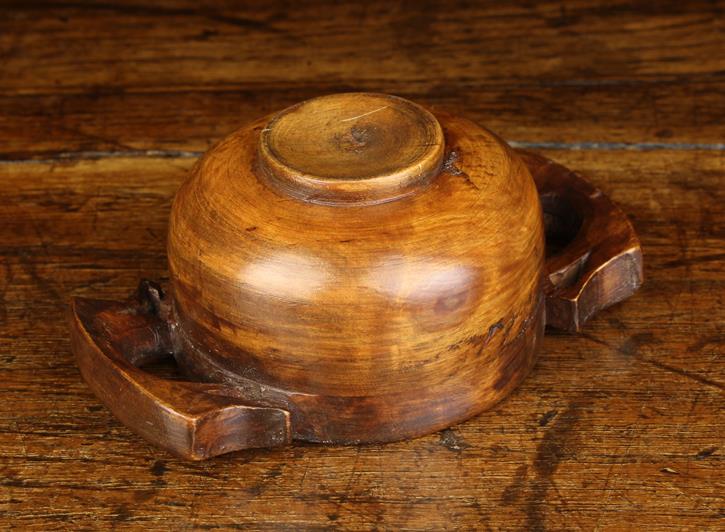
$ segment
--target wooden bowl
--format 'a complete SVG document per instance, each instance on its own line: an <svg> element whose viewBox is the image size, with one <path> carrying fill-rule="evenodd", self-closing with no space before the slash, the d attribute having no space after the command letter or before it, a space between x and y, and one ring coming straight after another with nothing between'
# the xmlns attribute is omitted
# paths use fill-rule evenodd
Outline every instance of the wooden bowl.
<svg viewBox="0 0 725 532"><path fill-rule="evenodd" d="M512 149L493 133L465 119L429 110L403 99L382 94L352 93L315 98L240 128L204 155L176 195L170 218L168 252L170 276L169 296L153 283L144 282L132 300L121 302L75 299L72 304L73 347L84 379L121 421L152 442L186 458L199 459L242 448L285 444L294 439L328 443L385 442L427 434L472 417L501 400L525 378L536 360L545 324L574 331L596 311L630 296L642 282L641 248L628 218L598 190L571 171L540 156ZM142 364L170 353L193 381L168 381L145 372Z"/></svg>

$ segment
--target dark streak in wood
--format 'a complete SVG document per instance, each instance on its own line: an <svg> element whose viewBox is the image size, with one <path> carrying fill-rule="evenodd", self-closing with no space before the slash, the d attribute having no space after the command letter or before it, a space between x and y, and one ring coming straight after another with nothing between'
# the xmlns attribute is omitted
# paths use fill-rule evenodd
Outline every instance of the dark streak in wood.
<svg viewBox="0 0 725 532"><path fill-rule="evenodd" d="M714 446L707 448L700 451L696 454L695 459L698 460L703 460L710 457L711 456L718 450L718 447Z"/></svg>
<svg viewBox="0 0 725 532"><path fill-rule="evenodd" d="M446 429L440 432L440 443L447 449L454 452L459 452L471 447L454 429Z"/></svg>
<svg viewBox="0 0 725 532"><path fill-rule="evenodd" d="M571 403L555 421L545 433L538 445L533 467L536 477L530 481L528 496L526 503L527 529L534 531L546 530L545 520L542 505L551 486L552 479L562 460L572 456L575 446L572 435L580 417L580 412L585 403Z"/></svg>

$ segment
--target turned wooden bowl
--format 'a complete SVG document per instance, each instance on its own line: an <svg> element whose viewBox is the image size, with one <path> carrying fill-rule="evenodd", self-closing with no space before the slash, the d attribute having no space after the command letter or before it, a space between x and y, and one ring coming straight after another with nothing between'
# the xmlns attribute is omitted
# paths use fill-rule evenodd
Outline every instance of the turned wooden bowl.
<svg viewBox="0 0 725 532"><path fill-rule="evenodd" d="M193 169L174 199L169 225L168 254L170 278L167 294L156 284L144 281L133 298L122 303L75 298L72 304L72 345L85 380L121 421L152 442L186 458L199 459L242 448L279 445L295 439L328 443L384 442L424 435L470 418L501 400L525 378L535 362L545 325L576 331L596 311L630 296L642 282L641 250L633 228L621 210L580 176L540 156L513 149L493 133L465 119L429 110L404 99L380 94L356 93L326 96L306 101L243 127L209 150ZM146 362L171 354L192 381L165 380L141 369Z"/></svg>

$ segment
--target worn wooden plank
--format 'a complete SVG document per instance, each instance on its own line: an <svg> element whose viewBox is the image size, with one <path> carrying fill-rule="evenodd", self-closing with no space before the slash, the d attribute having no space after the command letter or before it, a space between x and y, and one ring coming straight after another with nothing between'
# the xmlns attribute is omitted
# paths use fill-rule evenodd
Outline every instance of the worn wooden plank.
<svg viewBox="0 0 725 532"><path fill-rule="evenodd" d="M4 74L0 82L0 159L19 159L81 152L151 150L201 150L243 122L308 97L344 90L368 90L395 93L466 114L514 141L551 143L604 142L690 144L721 144L723 139L722 56L721 5L716 2L627 3L581 0L576 2L464 3L433 2L395 5L384 3L328 5L324 2L308 2L289 10L274 3L209 3L168 1L146 4L3 2L0 20L0 51Z"/></svg>
<svg viewBox="0 0 725 532"><path fill-rule="evenodd" d="M721 145L725 136L725 82L713 80L638 82L624 86L607 84L592 86L547 84L536 81L513 85L489 85L484 81L452 81L432 87L406 80L314 84L304 83L266 85L242 84L224 89L170 89L165 92L137 92L93 90L72 94L0 96L0 160L93 156L98 152L128 153L148 150L201 152L229 132L264 114L274 112L306 98L339 91L367 90L401 94L413 100L469 117L515 142L557 144L625 143L644 149L668 146L682 149Z"/></svg>
<svg viewBox="0 0 725 532"><path fill-rule="evenodd" d="M362 3L343 5L162 0L151 5L135 3L6 1L0 12L0 232L0 527L41 530L141 525L148 528L367 529L721 529L725 487L722 459L725 430L723 418L724 223L722 2L469 2ZM180 463L132 435L105 410L82 383L69 350L64 312L69 295L123 298L141 278L165 276L165 230L171 198L197 154L244 121L308 97L342 90L375 90L396 93L471 117L516 142L560 148L545 154L587 174L631 215L643 241L646 281L638 296L597 316L581 335L549 334L535 372L513 396L492 411L448 431L408 442L359 448L300 445L272 451L246 451L204 463ZM173 368L161 365L154 371L173 376Z"/></svg>
<svg viewBox="0 0 725 532"><path fill-rule="evenodd" d="M286 6L271 2L224 3L190 1L116 4L80 1L68 3L34 1L4 2L0 28L4 75L0 81L2 94L32 94L87 90L97 86L120 88L210 87L238 83L310 82L416 80L429 86L480 79L495 83L537 79L566 83L617 82L634 79L669 79L720 72L723 66L719 3L706 1L646 3L579 1L562 4L558 2L499 2L351 3L309 2Z"/></svg>
<svg viewBox="0 0 725 532"><path fill-rule="evenodd" d="M725 283L723 179L725 161L720 151L658 151L554 150L545 154L587 175L631 215L643 241L646 282L636 297L595 317L582 335L549 334L535 372L514 395L490 412L442 433L385 446L341 447L299 445L277 450L245 451L203 463L183 463L147 445L114 420L82 383L70 354L64 312L70 294L113 298L125 296L140 277L162 278L165 273L165 230L171 198L194 159L139 157L0 164L0 358L0 374L4 384L0 406L0 523L36 529L137 525L153 528L244 526L263 529L337 528L445 528L706 529L722 524L724 481L722 466L725 365L722 358Z"/></svg>

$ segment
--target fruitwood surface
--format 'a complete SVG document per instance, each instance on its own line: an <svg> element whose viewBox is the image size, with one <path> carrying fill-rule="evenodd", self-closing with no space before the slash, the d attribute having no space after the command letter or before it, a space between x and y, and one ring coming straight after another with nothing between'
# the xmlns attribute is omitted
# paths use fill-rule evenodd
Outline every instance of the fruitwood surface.
<svg viewBox="0 0 725 532"><path fill-rule="evenodd" d="M723 2L623 2L357 3L345 5L274 2L55 2L25 0L0 2L0 519L0 528L74 530L112 527L172 530L223 528L284 530L323 529L721 530L725 525L725 416L723 338L725 323L725 42L723 35ZM537 151L586 175L629 214L643 242L646 283L632 299L598 314L580 334L548 333L536 368L520 389L491 411L438 434L395 444L351 447L296 444L282 449L245 451L199 463L183 462L153 448L116 421L82 382L69 348L66 312L71 295L118 299L132 291L140 278L165 278L165 233L172 196L199 154L245 121L312 96L348 90L387 91L473 118L519 146ZM161 364L156 371L172 374L173 368Z"/></svg>

